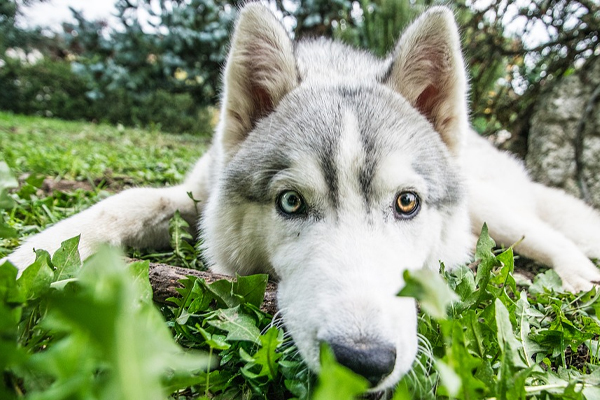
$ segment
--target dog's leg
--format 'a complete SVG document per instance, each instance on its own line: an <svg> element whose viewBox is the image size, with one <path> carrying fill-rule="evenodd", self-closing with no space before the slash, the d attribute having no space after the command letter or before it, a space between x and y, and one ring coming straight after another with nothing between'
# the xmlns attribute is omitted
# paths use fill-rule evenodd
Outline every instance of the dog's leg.
<svg viewBox="0 0 600 400"><path fill-rule="evenodd" d="M571 239L553 226L536 215L535 210L521 209L497 190L491 192L483 190L471 192L471 215L473 232L478 231L483 223L487 222L490 234L498 244L509 246L524 238L514 250L526 257L534 259L554 268L563 281L565 289L573 291L586 290L591 288L593 282L600 282L600 271L587 257ZM552 202L547 198L540 198L540 202Z"/></svg>
<svg viewBox="0 0 600 400"><path fill-rule="evenodd" d="M534 190L537 212L540 218L545 221L573 241L588 257L600 259L600 214L594 209L587 205L582 201L560 190L544 186L540 184L535 184Z"/></svg>
<svg viewBox="0 0 600 400"><path fill-rule="evenodd" d="M207 154L198 163L183 185L165 188L136 188L127 190L110 197L87 209L29 238L14 252L7 257L21 271L35 260L34 249L44 249L52 253L58 249L62 241L81 234L79 249L82 259L89 257L101 243L119 246L130 246L138 248L164 248L169 246L169 221L178 209L183 218L195 229L202 203L196 205L187 193L191 191L195 199L204 200L206 196L206 187L210 158Z"/></svg>
<svg viewBox="0 0 600 400"><path fill-rule="evenodd" d="M179 209L183 217L190 222L195 220L193 201L188 197L183 186L156 189L146 188L137 188L124 191L106 199L84 211L58 223L42 232L27 239L8 259L21 270L31 264L35 258L34 249L44 249L52 253L59 248L62 241L77 235L81 235L79 250L82 258L86 258L93 253L99 244L104 243L120 246L163 248L169 244L168 224L175 211Z"/></svg>

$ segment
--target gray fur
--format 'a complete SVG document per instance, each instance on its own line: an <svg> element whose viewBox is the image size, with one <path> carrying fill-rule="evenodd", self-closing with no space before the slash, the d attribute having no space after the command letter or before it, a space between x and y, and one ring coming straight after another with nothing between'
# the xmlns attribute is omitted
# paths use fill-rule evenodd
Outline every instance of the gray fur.
<svg viewBox="0 0 600 400"><path fill-rule="evenodd" d="M267 204L275 201L276 193L269 192L270 182L276 174L289 168L295 155L302 157L310 153L319 160L323 176L329 187L328 198L332 207L336 210L340 200L337 185L338 173L335 160L339 146L342 112L347 110L360 117L359 126L363 152L362 163L356 169L367 212L377 193L371 184L378 169L377 163L383 155L401 149L412 158L412 166L427 181L429 195L425 200L430 207L441 208L450 207L461 200L462 187L457 168L437 134L432 130L429 123L406 103L375 82L363 84L341 84L330 87L315 85L301 86L284 97L274 113L260 120L227 167L223 184L230 197ZM354 55L358 60L363 53L354 51Z"/></svg>

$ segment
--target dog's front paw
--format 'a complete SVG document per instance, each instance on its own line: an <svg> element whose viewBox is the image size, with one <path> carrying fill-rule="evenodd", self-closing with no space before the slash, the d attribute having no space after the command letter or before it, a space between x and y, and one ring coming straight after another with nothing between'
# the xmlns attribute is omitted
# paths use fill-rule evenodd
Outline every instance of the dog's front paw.
<svg viewBox="0 0 600 400"><path fill-rule="evenodd" d="M562 280L564 289L572 292L589 291L595 286L600 285L600 269L595 266L590 260L586 259L576 263L571 262L567 263L563 263L556 267L555 270Z"/></svg>

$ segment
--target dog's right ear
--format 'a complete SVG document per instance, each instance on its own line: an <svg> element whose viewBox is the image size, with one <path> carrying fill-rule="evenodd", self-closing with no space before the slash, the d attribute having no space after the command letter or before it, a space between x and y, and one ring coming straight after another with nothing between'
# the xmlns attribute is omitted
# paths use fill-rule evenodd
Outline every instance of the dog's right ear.
<svg viewBox="0 0 600 400"><path fill-rule="evenodd" d="M220 131L221 139L226 161L232 156L259 119L271 113L284 96L297 86L298 79L292 41L282 25L269 9L258 3L250 3L242 8L235 27L224 75L224 91Z"/></svg>

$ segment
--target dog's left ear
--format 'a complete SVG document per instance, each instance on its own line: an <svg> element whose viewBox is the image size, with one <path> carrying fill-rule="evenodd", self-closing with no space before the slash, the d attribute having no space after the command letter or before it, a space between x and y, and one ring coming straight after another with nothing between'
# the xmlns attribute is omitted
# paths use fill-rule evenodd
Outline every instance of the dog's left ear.
<svg viewBox="0 0 600 400"><path fill-rule="evenodd" d="M433 7L411 24L400 38L393 55L393 63L386 83L404 97L431 122L453 155L458 155L468 128L467 99L467 89L465 69L461 51L458 29L451 11L444 7Z"/></svg>
<svg viewBox="0 0 600 400"><path fill-rule="evenodd" d="M259 3L248 3L241 9L232 38L230 50L224 74L224 93L220 132L220 141L224 151L225 160L231 158L258 120L272 112L284 96L297 86L298 80L292 42L283 26L270 10Z"/></svg>

